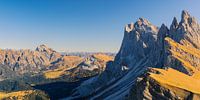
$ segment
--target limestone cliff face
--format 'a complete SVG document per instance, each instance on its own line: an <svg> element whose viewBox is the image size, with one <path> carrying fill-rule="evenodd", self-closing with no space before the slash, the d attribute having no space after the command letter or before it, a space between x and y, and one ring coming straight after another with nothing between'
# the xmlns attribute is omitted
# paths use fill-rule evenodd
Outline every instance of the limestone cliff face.
<svg viewBox="0 0 200 100"><path fill-rule="evenodd" d="M120 50L117 55L115 59L115 62L119 63L119 65L124 66L126 66L130 68L134 66L131 65L138 63L137 62L143 58L148 57L150 66L151 65L156 65L159 58L151 55L156 55L156 53L160 50L156 49L158 46L157 42L158 34L157 36L158 30L158 28L150 23L150 22L143 18L139 18L137 22L134 24L132 23L127 25L125 28L124 36L122 44Z"/></svg>
<svg viewBox="0 0 200 100"><path fill-rule="evenodd" d="M165 40L166 46L165 44L166 50L166 52L168 56L165 57L167 57L165 65L165 67L170 67L180 71L184 73L189 75L193 75L196 71L200 70L200 49L198 49L194 47L188 47L180 44L176 42L170 38L166 37L168 38L165 38L166 42Z"/></svg>
<svg viewBox="0 0 200 100"><path fill-rule="evenodd" d="M178 24L178 22L176 18L175 17L170 27L169 33L168 37L171 37L166 40L165 45L166 58L164 66L167 67L171 67L176 69L187 74L192 75L193 71L190 68L186 67L188 64L186 66L185 62L189 62L192 66L199 69L199 67L200 59L197 57L187 52L190 51L190 50L194 52L199 50L200 48L200 26L195 18L191 16L190 15L187 11L183 11L182 13L181 20ZM176 42L178 43L173 43Z"/></svg>
<svg viewBox="0 0 200 100"><path fill-rule="evenodd" d="M171 26L169 31L166 30L161 33L166 33L167 31L167 35L164 39L164 60L163 64L165 68L165 71L164 69L160 69L152 68L141 77L138 80L133 86L129 94L129 99L133 99L139 100L143 99L152 100L152 99L167 100L169 99L174 100L180 99L181 100L199 100L200 98L200 86L199 88L200 80L199 82L200 76L200 68L199 70L200 64L200 57L199 40L200 36L199 29L200 31L199 25L194 18L189 15L188 12L184 11L182 13L182 18L179 25L175 17L174 19Z"/></svg>

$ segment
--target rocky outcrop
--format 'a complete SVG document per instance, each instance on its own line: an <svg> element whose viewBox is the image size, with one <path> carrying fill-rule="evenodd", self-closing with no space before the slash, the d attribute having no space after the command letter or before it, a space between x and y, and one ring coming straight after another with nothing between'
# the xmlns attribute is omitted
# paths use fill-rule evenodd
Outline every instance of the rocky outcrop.
<svg viewBox="0 0 200 100"><path fill-rule="evenodd" d="M166 45L166 53L168 54L167 59L165 65L165 67L171 67L184 73L189 75L193 75L196 71L200 70L200 49L199 49L192 47L188 47L180 44L176 42L170 38L166 37L168 38L165 38L166 42L165 41Z"/></svg>
<svg viewBox="0 0 200 100"><path fill-rule="evenodd" d="M129 100L143 100L141 99L150 100L199 100L200 98L200 87L197 85L200 84L200 83L199 79L195 79L194 77L190 76L187 75L175 70L170 68L165 70L163 69L150 68L147 72L147 73L138 78L136 84L134 84L129 94Z"/></svg>
<svg viewBox="0 0 200 100"><path fill-rule="evenodd" d="M126 66L130 68L140 60L143 58L148 57L150 65L156 65L159 58L151 55L156 55L156 54L158 51L157 46L158 48L157 42L157 38L158 28L150 23L150 22L143 18L139 18L137 22L134 25L133 23L129 24L125 27L125 31L123 41L120 50L117 55L115 59L115 62L119 64L121 66Z"/></svg>
<svg viewBox="0 0 200 100"><path fill-rule="evenodd" d="M103 54L99 54L101 53L97 54L89 55L88 57L84 58L84 60L79 64L76 66L79 68L87 70L92 70L90 71L97 69L95 70L100 72L99 73L103 72L105 70L106 64L108 61L112 61L114 59L112 58L114 57Z"/></svg>

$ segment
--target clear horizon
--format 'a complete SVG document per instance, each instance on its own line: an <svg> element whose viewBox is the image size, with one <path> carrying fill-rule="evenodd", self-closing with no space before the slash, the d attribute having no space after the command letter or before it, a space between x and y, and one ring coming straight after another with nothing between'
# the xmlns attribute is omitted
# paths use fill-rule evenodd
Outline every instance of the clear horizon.
<svg viewBox="0 0 200 100"><path fill-rule="evenodd" d="M38 45L45 44L49 47L59 52L67 51L68 52L118 52L119 48L120 48L124 33L123 32L124 26L129 23L134 22L140 17L146 18L148 20L153 24L159 27L163 23L168 26L171 24L173 17L177 17L178 20L180 20L182 10L187 10L193 16L199 20L200 16L199 12L200 6L199 7L200 1L198 0L189 1L187 0L169 0L165 1L157 0L151 1L141 0L136 2L133 0L47 0L1 0L0 3L0 49L30 49L34 50Z"/></svg>

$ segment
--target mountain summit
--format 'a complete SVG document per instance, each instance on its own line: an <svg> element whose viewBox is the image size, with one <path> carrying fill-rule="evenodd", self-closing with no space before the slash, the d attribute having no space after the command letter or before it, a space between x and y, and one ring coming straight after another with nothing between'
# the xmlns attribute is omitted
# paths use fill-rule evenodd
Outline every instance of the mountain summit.
<svg viewBox="0 0 200 100"><path fill-rule="evenodd" d="M41 46L40 44L37 48L36 46L36 51L43 52L55 52L55 51L47 46L48 45L43 44Z"/></svg>
<svg viewBox="0 0 200 100"><path fill-rule="evenodd" d="M195 18L191 16L188 12L184 10L184 12L183 10L181 16L181 20L178 25L176 18L174 19L170 28L170 32L169 33L171 34L169 34L171 38L180 43L183 45L193 47L200 49L200 40L199 42L200 38L200 26Z"/></svg>

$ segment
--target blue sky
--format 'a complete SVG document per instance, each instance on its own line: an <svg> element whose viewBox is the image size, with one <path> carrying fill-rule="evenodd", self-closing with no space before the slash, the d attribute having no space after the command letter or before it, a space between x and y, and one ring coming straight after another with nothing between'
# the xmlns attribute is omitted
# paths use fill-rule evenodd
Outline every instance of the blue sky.
<svg viewBox="0 0 200 100"><path fill-rule="evenodd" d="M200 5L200 0L0 0L0 48L4 49L7 48L12 48L16 49L25 48L35 49L37 45L46 44L50 47L58 51L84 51L117 52L121 44L123 37L123 29L125 25L131 22L135 22L139 17L143 17L149 20L153 24L159 26L163 23L169 26L174 16L175 16L180 20L181 11L185 9L189 11L191 15L196 17L199 21L200 15Z"/></svg>

